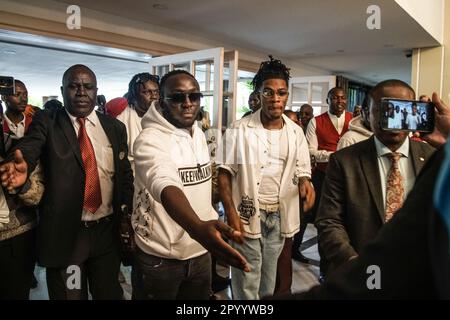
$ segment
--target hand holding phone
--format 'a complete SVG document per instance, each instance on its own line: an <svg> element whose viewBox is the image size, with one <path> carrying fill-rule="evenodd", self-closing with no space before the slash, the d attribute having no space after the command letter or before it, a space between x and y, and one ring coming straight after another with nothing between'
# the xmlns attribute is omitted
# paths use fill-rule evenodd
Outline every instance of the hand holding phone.
<svg viewBox="0 0 450 320"><path fill-rule="evenodd" d="M421 138L436 148L442 147L447 141L448 137L450 134L450 108L439 98L438 94L434 92L432 96L432 100L436 106L435 127L434 131L429 134L422 135Z"/></svg>

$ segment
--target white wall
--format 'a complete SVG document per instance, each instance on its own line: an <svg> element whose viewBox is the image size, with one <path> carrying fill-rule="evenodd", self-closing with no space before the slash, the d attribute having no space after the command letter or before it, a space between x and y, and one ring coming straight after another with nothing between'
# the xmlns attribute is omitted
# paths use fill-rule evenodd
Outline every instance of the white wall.
<svg viewBox="0 0 450 320"><path fill-rule="evenodd" d="M395 0L398 5L400 6L413 18L432 36L441 44L443 44L443 35L444 37L443 28L444 17L443 10L444 2L449 0ZM450 5L448 2L447 5Z"/></svg>

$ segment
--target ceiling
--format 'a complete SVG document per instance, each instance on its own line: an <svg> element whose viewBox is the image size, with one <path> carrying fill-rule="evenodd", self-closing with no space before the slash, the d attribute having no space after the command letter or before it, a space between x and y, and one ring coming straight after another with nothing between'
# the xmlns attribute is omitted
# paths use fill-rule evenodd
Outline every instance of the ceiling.
<svg viewBox="0 0 450 320"><path fill-rule="evenodd" d="M81 9L85 8L186 33L207 39L218 39L231 49L240 48L277 56L307 65L342 74L371 83L377 82L381 79L394 78L410 81L411 60L405 56L405 51L414 48L435 46L440 44L431 36L393 0L314 0L280 0L276 1L260 0L153 0L134 0L131 7L129 1L87 0L58 0L57 2L80 5ZM367 12L368 5L379 5L381 12L381 30L369 30L365 24L369 16Z"/></svg>
<svg viewBox="0 0 450 320"><path fill-rule="evenodd" d="M133 52L119 51L115 49L82 44L63 40L59 41L50 38L31 36L35 39L26 39L29 35L18 33L7 32L0 30L0 54L2 58L0 65L0 75L7 76L12 76L23 81L28 88L30 96L38 98L43 95L50 96L59 96L63 72L76 63L88 65L96 74L99 87L98 93L106 96L107 100L123 95L128 89L128 82L135 73L149 71L145 61L147 57L139 55ZM24 42L31 42L26 45L13 41L11 35L20 36ZM58 51L45 45L51 42L59 47ZM41 101L34 101L41 106Z"/></svg>

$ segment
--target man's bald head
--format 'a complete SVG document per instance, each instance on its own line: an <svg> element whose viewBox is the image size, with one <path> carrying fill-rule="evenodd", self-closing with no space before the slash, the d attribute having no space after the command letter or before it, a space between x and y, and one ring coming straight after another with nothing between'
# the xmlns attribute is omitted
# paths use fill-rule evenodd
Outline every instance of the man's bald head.
<svg viewBox="0 0 450 320"><path fill-rule="evenodd" d="M80 64L77 64L70 67L64 72L62 80L62 85L64 86L67 82L70 75L75 72L80 71L86 72L91 74L91 75L95 80L95 84L97 80L95 73L88 67L84 65Z"/></svg>
<svg viewBox="0 0 450 320"><path fill-rule="evenodd" d="M368 95L369 97L369 107L370 105L370 100L373 100L374 98L380 91L385 90L385 88L392 87L402 87L411 92L415 95L415 91L414 90L410 85L403 81L395 79L388 79L390 80L386 80L379 83L369 91Z"/></svg>
<svg viewBox="0 0 450 320"><path fill-rule="evenodd" d="M306 131L306 129L310 121L314 116L313 108L311 105L307 104L303 104L300 108L299 115L300 120L303 127Z"/></svg>

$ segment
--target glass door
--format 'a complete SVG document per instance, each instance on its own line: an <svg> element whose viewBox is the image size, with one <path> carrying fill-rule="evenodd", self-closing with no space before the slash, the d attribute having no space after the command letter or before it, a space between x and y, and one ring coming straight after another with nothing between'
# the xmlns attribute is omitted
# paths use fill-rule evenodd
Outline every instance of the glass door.
<svg viewBox="0 0 450 320"><path fill-rule="evenodd" d="M319 77L295 77L290 80L290 95L288 105L292 111L298 111L303 104L310 104L313 108L315 117L328 110L328 105L326 101L328 91L336 85L336 76L321 76Z"/></svg>

